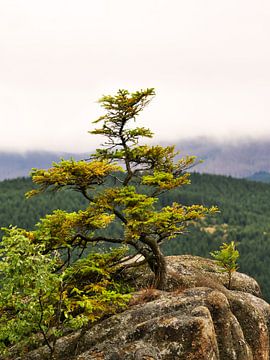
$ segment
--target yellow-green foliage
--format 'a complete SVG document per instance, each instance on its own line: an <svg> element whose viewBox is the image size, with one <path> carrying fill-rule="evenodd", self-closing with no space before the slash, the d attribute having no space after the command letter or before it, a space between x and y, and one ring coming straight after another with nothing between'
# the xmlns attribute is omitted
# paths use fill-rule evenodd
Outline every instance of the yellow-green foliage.
<svg viewBox="0 0 270 360"><path fill-rule="evenodd" d="M221 267L221 271L227 273L228 275L228 287L230 290L231 286L232 275L238 268L238 266L237 261L239 257L239 253L236 249L234 241L233 241L229 243L224 243L220 246L220 250L215 251L210 253L212 257L216 260L217 264Z"/></svg>
<svg viewBox="0 0 270 360"><path fill-rule="evenodd" d="M66 285L64 295L64 304L66 308L64 312L66 318L73 324L79 320L79 327L81 319L85 319L86 323L90 320L95 321L102 316L112 314L122 308L126 307L131 295L125 294L130 290L128 286L120 282L115 281L114 277L117 269L112 264L118 262L126 253L126 249L114 249L108 254L90 254L85 258L79 260L66 270L63 279ZM78 314L75 318L73 314Z"/></svg>
<svg viewBox="0 0 270 360"><path fill-rule="evenodd" d="M30 197L48 189L57 190L63 187L67 186L78 190L83 191L96 185L101 185L108 174L115 171L122 171L121 167L114 164L109 164L106 160L88 162L84 160L76 161L72 160L62 160L58 163L53 163L53 167L47 170L39 169L33 169L31 173L33 181L40 186L38 190L33 190L27 193L26 196Z"/></svg>
<svg viewBox="0 0 270 360"><path fill-rule="evenodd" d="M46 241L46 249L65 247L67 256L76 248L85 248L89 243L108 242L128 245L134 248L145 257L152 269L159 269L159 276L155 272L156 280L163 272L165 275L165 268L161 269L162 255L160 246L164 241L175 238L178 234L182 233L189 223L200 219L209 214L215 213L217 209L213 207L209 209L201 205L185 206L175 203L160 209L159 200L160 195L166 192L190 183L188 169L195 163L195 157L189 156L176 160L175 157L179 155L174 146L167 146L138 144L142 138L150 138L154 135L149 129L142 127L132 127L132 123L136 120L137 116L148 104L155 94L152 88L131 93L126 90L119 90L116 95L103 96L99 102L105 110L105 114L95 121L100 127L93 130L89 133L105 136L106 140L105 144L93 154L89 161L63 160L48 170L33 170L32 179L40 187L27 195L32 195L48 189L57 190L64 188L70 188L81 193L89 202L89 206L85 211L69 214L57 211L41 220L38 226L37 241ZM123 230L118 237L103 236L95 230L106 228L115 222L122 223ZM108 186L108 176L115 183ZM156 286L162 286L157 279ZM123 170L122 176L116 171Z"/></svg>
<svg viewBox="0 0 270 360"><path fill-rule="evenodd" d="M142 182L145 185L155 186L157 187L161 190L170 190L186 184L189 184L190 182L188 173L186 173L176 179L172 173L164 172L159 172L155 171L153 175L147 175L143 177Z"/></svg>
<svg viewBox="0 0 270 360"><path fill-rule="evenodd" d="M85 210L81 210L77 212L68 213L61 210L56 210L51 214L41 219L37 226L37 231L33 232L33 233L37 242L45 242L47 247L50 249L66 246L76 246L80 241L83 235L87 236L93 234L96 229L106 228L115 217L113 214L106 213L100 208L89 207ZM81 236L78 237L79 232Z"/></svg>

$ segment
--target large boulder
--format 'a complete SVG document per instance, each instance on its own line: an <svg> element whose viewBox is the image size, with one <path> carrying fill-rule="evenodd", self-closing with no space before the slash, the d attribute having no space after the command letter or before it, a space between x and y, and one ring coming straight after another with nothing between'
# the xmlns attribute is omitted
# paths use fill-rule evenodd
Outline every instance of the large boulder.
<svg viewBox="0 0 270 360"><path fill-rule="evenodd" d="M168 272L168 286L164 291L155 290L148 286L151 282L151 275L147 268L137 269L125 269L125 276L137 289L127 310L104 320L81 332L73 333L58 340L56 345L54 358L58 360L136 360L156 360L160 359L171 360L175 359L190 360L269 360L270 305L260 298L260 289L255 280L243 274L235 273L233 277L232 289L227 289L227 275L220 272L214 261L197 257L187 256L172 256L167 258ZM23 358L29 360L40 360L49 359L49 348L43 347L28 354Z"/></svg>

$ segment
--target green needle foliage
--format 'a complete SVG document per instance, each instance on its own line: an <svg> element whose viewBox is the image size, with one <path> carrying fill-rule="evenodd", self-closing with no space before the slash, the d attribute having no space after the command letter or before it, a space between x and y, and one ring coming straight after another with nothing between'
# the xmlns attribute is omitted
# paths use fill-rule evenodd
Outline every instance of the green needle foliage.
<svg viewBox="0 0 270 360"><path fill-rule="evenodd" d="M227 273L228 275L228 289L231 289L232 280L232 276L233 272L237 271L238 267L237 261L239 257L239 253L237 249L235 248L235 244L233 241L229 243L224 243L220 246L220 250L216 251L210 253L212 257L216 260L217 264L221 267L221 271Z"/></svg>

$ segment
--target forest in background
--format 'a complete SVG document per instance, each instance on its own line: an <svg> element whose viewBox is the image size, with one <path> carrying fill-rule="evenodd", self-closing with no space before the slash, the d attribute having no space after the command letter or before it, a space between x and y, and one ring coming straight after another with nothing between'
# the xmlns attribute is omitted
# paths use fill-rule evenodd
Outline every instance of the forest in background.
<svg viewBox="0 0 270 360"><path fill-rule="evenodd" d="M163 205L172 200L186 205L195 204L202 204L206 206L218 205L220 213L202 222L190 227L188 231L179 237L168 242L163 249L167 255L190 254L201 256L210 257L209 252L218 249L221 243L225 241L236 241L240 254L239 271L251 275L259 282L266 300L270 302L270 270L269 266L270 256L270 208L269 204L270 194L270 184L266 184L223 176L193 173L191 176L192 184L173 191L172 193L163 195L161 201ZM61 191L57 193L45 194L26 200L24 194L34 187L30 178L18 178L0 182L0 227L6 227L11 224L31 230L40 218L56 209L61 209L69 211L74 211L86 206L87 202L76 193L67 191ZM117 226L109 230L117 236L117 232L121 231Z"/></svg>

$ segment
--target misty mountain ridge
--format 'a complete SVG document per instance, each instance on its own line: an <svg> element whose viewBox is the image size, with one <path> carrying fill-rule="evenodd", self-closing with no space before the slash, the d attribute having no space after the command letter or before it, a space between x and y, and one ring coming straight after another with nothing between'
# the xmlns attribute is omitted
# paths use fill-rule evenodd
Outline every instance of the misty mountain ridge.
<svg viewBox="0 0 270 360"><path fill-rule="evenodd" d="M261 171L262 172L257 172L250 176L246 178L246 179L254 181L258 181L266 183L270 183L270 174L269 172Z"/></svg>
<svg viewBox="0 0 270 360"><path fill-rule="evenodd" d="M212 139L202 137L192 139L173 141L176 145L176 149L180 151L180 156L189 155L196 155L199 160L204 161L191 169L196 172L230 176L240 178L249 178L256 181L270 181L270 174L268 178L267 173L270 173L270 140L249 140L245 141L241 140L238 142L219 142ZM88 158L89 154L83 153L76 153L40 151L30 151L25 153L13 152L6 152L2 151L0 154L0 180L9 179L28 176L32 168L47 168L51 166L52 162L58 161L62 158L66 159L73 158L76 160ZM165 145L171 144L167 141L161 143Z"/></svg>
<svg viewBox="0 0 270 360"><path fill-rule="evenodd" d="M49 168L52 164L52 162L58 162L61 158L68 159L73 158L77 160L85 158L90 155L86 154L67 153L63 152L59 153L55 152L39 151L30 151L25 153L9 152L0 152L0 180L17 178L18 177L24 177L28 176L33 168Z"/></svg>
<svg viewBox="0 0 270 360"><path fill-rule="evenodd" d="M198 172L230 176L238 178L243 178L252 176L253 174L263 172L270 173L270 139L266 140L245 140L220 142L207 138L201 138L181 141L176 143L176 148L183 154L196 155L200 159L204 161L193 169Z"/></svg>

